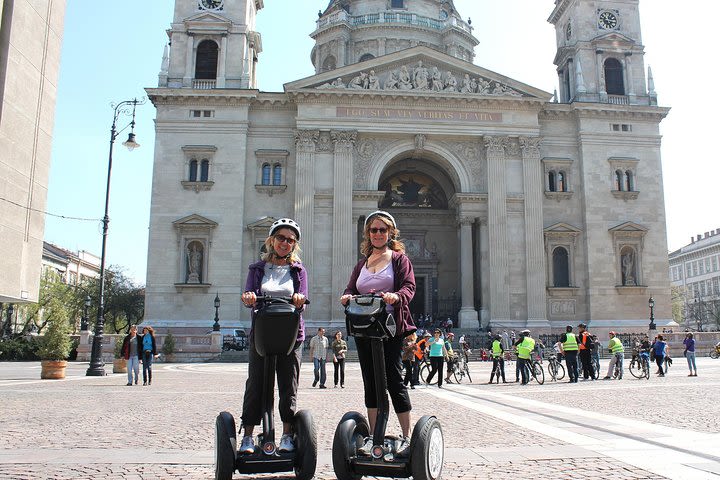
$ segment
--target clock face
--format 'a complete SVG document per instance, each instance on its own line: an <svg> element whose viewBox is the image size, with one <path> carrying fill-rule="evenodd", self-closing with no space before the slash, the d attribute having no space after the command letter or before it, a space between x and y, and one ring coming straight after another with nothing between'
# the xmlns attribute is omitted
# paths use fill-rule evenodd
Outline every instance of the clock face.
<svg viewBox="0 0 720 480"><path fill-rule="evenodd" d="M448 14L447 11L443 10L441 10L439 16L441 20L446 20L448 18Z"/></svg>
<svg viewBox="0 0 720 480"><path fill-rule="evenodd" d="M223 0L200 0L200 6L202 9L215 10L222 8Z"/></svg>
<svg viewBox="0 0 720 480"><path fill-rule="evenodd" d="M572 33L572 26L570 22L569 22L566 27L566 39L569 40L570 40Z"/></svg>
<svg viewBox="0 0 720 480"><path fill-rule="evenodd" d="M598 21L598 26L603 29L609 30L617 28L618 22L617 16L612 12L608 11L604 11L599 14Z"/></svg>

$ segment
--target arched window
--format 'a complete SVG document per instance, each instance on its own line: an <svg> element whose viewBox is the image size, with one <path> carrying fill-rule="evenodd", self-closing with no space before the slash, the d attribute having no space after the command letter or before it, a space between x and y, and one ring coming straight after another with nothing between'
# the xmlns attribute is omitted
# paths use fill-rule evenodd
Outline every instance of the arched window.
<svg viewBox="0 0 720 480"><path fill-rule="evenodd" d="M621 64L617 59L610 58L605 61L604 65L606 89L607 93L613 95L625 95L625 91L623 75L623 68Z"/></svg>
<svg viewBox="0 0 720 480"><path fill-rule="evenodd" d="M198 165L198 161L194 159L190 161L189 168L189 172L188 179L191 183L197 181Z"/></svg>
<svg viewBox="0 0 720 480"><path fill-rule="evenodd" d="M553 252L553 287L570 287L569 256L568 251L563 247L556 247Z"/></svg>
<svg viewBox="0 0 720 480"><path fill-rule="evenodd" d="M549 173L548 171L548 187L550 192L556 192L557 190L556 179L556 175L554 171L550 171Z"/></svg>
<svg viewBox="0 0 720 480"><path fill-rule="evenodd" d="M624 190L623 189L624 183L624 175L622 171L620 170L616 170L615 175L615 190L620 191Z"/></svg>
<svg viewBox="0 0 720 480"><path fill-rule="evenodd" d="M326 57L322 65L322 71L324 72L334 70L337 68L337 64L336 60L334 56L330 55L331 56Z"/></svg>
<svg viewBox="0 0 720 480"><path fill-rule="evenodd" d="M214 41L208 40L203 40L197 47L195 77L195 79L217 79L218 52L218 46Z"/></svg>
<svg viewBox="0 0 720 480"><path fill-rule="evenodd" d="M363 62L374 59L375 58L374 55L370 54L371 53L366 53L360 57L359 62Z"/></svg>
<svg viewBox="0 0 720 480"><path fill-rule="evenodd" d="M209 177L209 162L207 159L203 159L201 163L200 176L200 181L203 182L207 182Z"/></svg>
<svg viewBox="0 0 720 480"><path fill-rule="evenodd" d="M558 172L557 177L557 191L562 192L566 192L567 190L566 180L565 173L561 171L562 172Z"/></svg>
<svg viewBox="0 0 720 480"><path fill-rule="evenodd" d="M280 164L276 164L273 168L273 185L282 185L282 167Z"/></svg>
<svg viewBox="0 0 720 480"><path fill-rule="evenodd" d="M271 166L268 164L264 164L262 167L262 185L270 185L271 177Z"/></svg>
<svg viewBox="0 0 720 480"><path fill-rule="evenodd" d="M627 170L625 173L626 186L626 190L631 192L634 191L634 182L633 173L631 170Z"/></svg>

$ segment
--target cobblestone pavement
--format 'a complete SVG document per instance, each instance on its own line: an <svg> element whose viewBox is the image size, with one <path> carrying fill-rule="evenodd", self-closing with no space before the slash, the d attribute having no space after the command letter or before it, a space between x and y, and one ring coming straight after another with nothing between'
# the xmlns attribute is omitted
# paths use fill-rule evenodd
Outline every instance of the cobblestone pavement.
<svg viewBox="0 0 720 480"><path fill-rule="evenodd" d="M475 479L518 474L531 478L611 478L616 479L675 478L720 478L720 360L698 359L700 377L688 378L685 364L679 359L667 377L638 381L626 373L624 380L521 386L517 384L485 385L491 371L488 363L470 363L475 384L420 387L411 391L414 420L423 414L436 414L442 424L446 445L443 479ZM39 363L0 363L0 425L0 478L104 479L213 478L215 415L224 409L239 417L247 368L246 364L156 364L153 386L126 387L125 374L85 378L86 363L72 363L65 381L39 381ZM302 366L299 406L312 411L318 430L318 480L334 479L330 455L334 426L345 411L364 411L358 364L347 365L345 390L332 387L332 365L328 369L328 390L312 388L312 365ZM399 427L393 415L388 428L389 433L399 433ZM291 475L256 475L264 479L295 478Z"/></svg>

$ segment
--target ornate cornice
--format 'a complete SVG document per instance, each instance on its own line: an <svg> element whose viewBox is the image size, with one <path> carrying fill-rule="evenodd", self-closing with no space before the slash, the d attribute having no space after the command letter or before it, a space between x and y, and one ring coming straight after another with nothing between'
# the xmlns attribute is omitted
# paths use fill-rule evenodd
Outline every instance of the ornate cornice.
<svg viewBox="0 0 720 480"><path fill-rule="evenodd" d="M214 106L247 106L254 102L259 94L259 90L240 90L222 89L200 90L185 88L148 88L146 90L148 97L156 107L160 105Z"/></svg>

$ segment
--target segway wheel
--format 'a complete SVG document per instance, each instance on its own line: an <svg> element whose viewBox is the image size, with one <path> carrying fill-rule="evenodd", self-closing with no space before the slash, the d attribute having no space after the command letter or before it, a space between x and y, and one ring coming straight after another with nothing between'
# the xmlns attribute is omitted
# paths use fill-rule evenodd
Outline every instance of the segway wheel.
<svg viewBox="0 0 720 480"><path fill-rule="evenodd" d="M411 455L410 462L412 475L414 480L436 480L440 478L442 471L444 456L444 440L441 425L435 416L424 416L416 423L411 440Z"/></svg>
<svg viewBox="0 0 720 480"><path fill-rule="evenodd" d="M294 419L294 425L297 448L296 452L294 471L298 480L309 480L313 478L315 474L317 461L317 435L314 422L312 416L309 411L304 410L296 412Z"/></svg>
<svg viewBox="0 0 720 480"><path fill-rule="evenodd" d="M235 469L236 451L237 447L236 428L234 418L230 413L223 411L216 418L215 478L217 480L231 480Z"/></svg>
<svg viewBox="0 0 720 480"><path fill-rule="evenodd" d="M358 480L363 476L356 474L352 471L350 464L350 458L356 456L357 449L361 447L365 438L369 435L369 426L367 421L363 415L357 412L348 412L341 419L335 431L332 449L332 458L334 471L338 480Z"/></svg>

